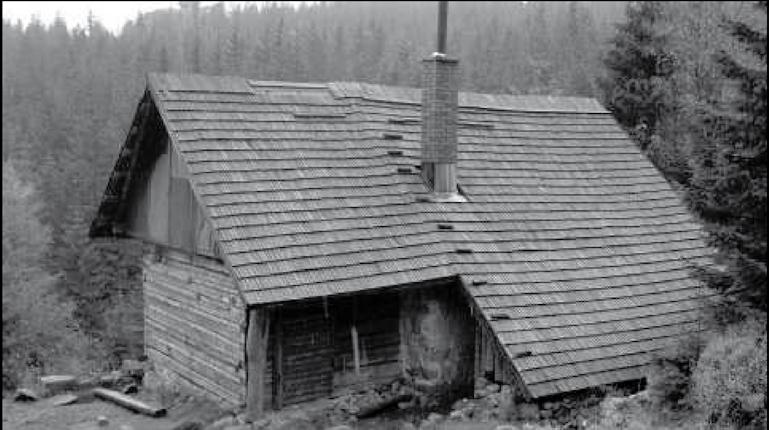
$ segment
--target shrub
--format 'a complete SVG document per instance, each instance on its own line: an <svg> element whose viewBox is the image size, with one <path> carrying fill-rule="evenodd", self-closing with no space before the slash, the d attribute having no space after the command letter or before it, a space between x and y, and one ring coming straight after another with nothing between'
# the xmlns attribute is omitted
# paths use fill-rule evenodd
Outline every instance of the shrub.
<svg viewBox="0 0 769 430"><path fill-rule="evenodd" d="M709 421L716 426L721 427L733 425L739 428L766 428L767 353L766 320L766 316L728 327L711 340L703 352L693 374L692 397L698 407L710 413Z"/></svg>
<svg viewBox="0 0 769 430"><path fill-rule="evenodd" d="M654 353L648 367L646 376L650 401L658 409L678 411L691 408L690 395L690 382L692 373L703 345L703 338L698 335L691 335L678 340L669 346Z"/></svg>
<svg viewBox="0 0 769 430"><path fill-rule="evenodd" d="M50 228L36 217L41 205L33 187L23 181L8 160L3 164L2 223L2 253L3 388L8 389L24 384L42 372L74 372L90 370L91 359L88 355L99 350L96 343L86 337L72 316L73 304L61 298L56 289L59 278L45 270L42 263L51 240Z"/></svg>

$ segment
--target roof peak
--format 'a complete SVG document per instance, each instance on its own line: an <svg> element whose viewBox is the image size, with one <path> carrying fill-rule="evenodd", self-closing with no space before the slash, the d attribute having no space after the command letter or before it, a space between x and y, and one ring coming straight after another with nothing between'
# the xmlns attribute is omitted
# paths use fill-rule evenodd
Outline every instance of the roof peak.
<svg viewBox="0 0 769 430"><path fill-rule="evenodd" d="M203 92L209 93L248 94L261 90L272 91L302 91L329 91L334 98L356 98L374 101L405 104L421 104L421 89L416 87L398 86L347 81L341 81L324 83L254 80L242 77L193 74L147 73L147 79L151 88L156 91ZM463 108L475 108L513 111L567 113L588 113L605 114L610 113L595 98L568 96L493 94L459 91L459 106Z"/></svg>

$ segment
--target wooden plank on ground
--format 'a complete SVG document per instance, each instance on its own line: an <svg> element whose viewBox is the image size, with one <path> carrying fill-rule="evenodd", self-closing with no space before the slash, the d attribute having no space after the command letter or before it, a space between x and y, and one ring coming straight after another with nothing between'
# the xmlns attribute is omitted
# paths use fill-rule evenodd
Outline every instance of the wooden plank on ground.
<svg viewBox="0 0 769 430"><path fill-rule="evenodd" d="M161 407L153 406L116 391L103 388L94 388L93 392L96 397L107 400L133 411L154 417L163 417L166 413L166 409Z"/></svg>

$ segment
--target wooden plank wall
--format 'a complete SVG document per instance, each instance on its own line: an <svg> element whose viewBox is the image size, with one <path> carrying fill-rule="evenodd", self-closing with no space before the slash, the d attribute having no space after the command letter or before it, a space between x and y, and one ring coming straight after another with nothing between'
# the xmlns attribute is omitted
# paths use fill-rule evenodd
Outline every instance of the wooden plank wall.
<svg viewBox="0 0 769 430"><path fill-rule="evenodd" d="M399 304L397 292L387 294L365 295L334 301L331 308L334 314L334 393L349 388L353 388L360 383L388 383L401 376L399 320ZM351 328L353 321L357 330L360 355L360 375L355 374Z"/></svg>
<svg viewBox="0 0 769 430"><path fill-rule="evenodd" d="M512 370L512 366L505 357L505 353L501 349L493 333L485 322L476 319L475 376L482 376L491 377L492 380L498 383L509 384L514 384L517 382ZM476 318L481 317L476 314Z"/></svg>
<svg viewBox="0 0 769 430"><path fill-rule="evenodd" d="M171 249L161 249L158 255L147 255L144 259L145 341L146 353L156 368L168 371L189 387L207 394L230 405L242 405L245 401L244 329L246 312L232 280L224 266L211 259L191 256Z"/></svg>
<svg viewBox="0 0 769 430"><path fill-rule="evenodd" d="M170 162L167 137L163 137L156 143L163 148L157 158L151 162L150 167L145 170L138 171L129 198L129 205L130 211L127 222L128 231L131 236L144 239L156 243L166 243L168 239L168 195Z"/></svg>
<svg viewBox="0 0 769 430"><path fill-rule="evenodd" d="M329 300L324 304L322 300L313 300L282 306L274 313L273 331L269 336L268 369L272 369L277 354L282 364L278 373L268 370L265 380L266 386L271 386L279 372L282 381L272 388L276 407L313 400L370 384L388 383L401 377L399 319L399 303L397 293L366 295ZM360 368L357 374L355 370L351 328L354 322L358 335ZM276 343L280 343L280 348L276 349ZM274 330L281 330L279 335Z"/></svg>
<svg viewBox="0 0 769 430"><path fill-rule="evenodd" d="M332 380L332 356L333 352L332 321L322 305L314 303L297 307L292 306L280 309L276 324L281 334L275 336L274 348L278 342L280 346L281 375L280 398L276 405L280 407L326 397L331 394Z"/></svg>

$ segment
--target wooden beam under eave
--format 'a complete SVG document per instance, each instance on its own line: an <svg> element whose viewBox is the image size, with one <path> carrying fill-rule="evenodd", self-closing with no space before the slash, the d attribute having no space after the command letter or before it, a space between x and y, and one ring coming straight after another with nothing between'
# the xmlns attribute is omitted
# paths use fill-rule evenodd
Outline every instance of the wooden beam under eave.
<svg viewBox="0 0 769 430"><path fill-rule="evenodd" d="M354 321L351 327L351 337L353 352L354 369L356 375L360 375L360 355L359 340L357 328Z"/></svg>
<svg viewBox="0 0 769 430"><path fill-rule="evenodd" d="M273 409L278 410L283 407L283 356L282 347L283 343L282 326L280 318L280 310L279 308L274 311L273 317L275 326L274 331L275 336L273 341L274 349L273 363L272 365L273 371Z"/></svg>
<svg viewBox="0 0 769 430"><path fill-rule="evenodd" d="M252 422L261 418L264 414L264 378L270 321L268 310L263 308L252 308L248 311L248 322L246 334L246 420Z"/></svg>

